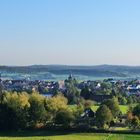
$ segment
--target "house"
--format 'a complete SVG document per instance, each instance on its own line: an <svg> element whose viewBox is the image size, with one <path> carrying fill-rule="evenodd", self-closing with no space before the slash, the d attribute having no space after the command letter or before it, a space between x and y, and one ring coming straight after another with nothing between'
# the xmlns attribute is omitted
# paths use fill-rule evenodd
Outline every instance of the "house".
<svg viewBox="0 0 140 140"><path fill-rule="evenodd" d="M89 117L92 118L96 115L95 114L91 108L86 108L88 109L85 109L83 114L80 116L83 118Z"/></svg>

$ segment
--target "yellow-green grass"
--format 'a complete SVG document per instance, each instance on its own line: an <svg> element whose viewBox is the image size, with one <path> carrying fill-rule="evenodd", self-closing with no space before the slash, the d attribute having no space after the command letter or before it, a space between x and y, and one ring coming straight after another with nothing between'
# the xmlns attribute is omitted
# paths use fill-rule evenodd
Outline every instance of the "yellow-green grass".
<svg viewBox="0 0 140 140"><path fill-rule="evenodd" d="M81 133L77 134L69 134L65 135L47 136L35 136L25 137L27 136L21 137L0 137L0 140L140 140L140 135L134 135L118 134L102 134L86 133Z"/></svg>
<svg viewBox="0 0 140 140"><path fill-rule="evenodd" d="M129 106L127 105L119 105L120 109L122 113L123 114L127 114L128 110L129 110Z"/></svg>
<svg viewBox="0 0 140 140"><path fill-rule="evenodd" d="M128 110L129 110L129 106L127 105L119 105L120 109L122 113L123 114L127 114ZM99 107L99 105L94 105L91 107L94 112L96 112ZM76 105L70 105L70 108L75 109Z"/></svg>
<svg viewBox="0 0 140 140"><path fill-rule="evenodd" d="M124 105L119 105L120 109L122 113L123 114L127 114L129 107L130 106ZM92 110L95 111L97 110L99 106L94 106L96 105L92 106Z"/></svg>

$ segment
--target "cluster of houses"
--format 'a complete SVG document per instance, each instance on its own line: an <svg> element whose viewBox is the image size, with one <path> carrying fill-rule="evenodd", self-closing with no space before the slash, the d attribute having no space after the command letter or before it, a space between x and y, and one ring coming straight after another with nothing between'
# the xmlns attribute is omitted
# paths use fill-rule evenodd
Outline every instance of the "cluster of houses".
<svg viewBox="0 0 140 140"><path fill-rule="evenodd" d="M120 87L120 88L124 89L125 92L129 95L135 94L140 95L140 80L136 80L138 79L134 80L126 80L128 81L124 80L125 81L121 80L123 81L119 80L114 82L114 84L118 84Z"/></svg>
<svg viewBox="0 0 140 140"><path fill-rule="evenodd" d="M1 81L1 85L3 89L3 90L10 91L19 91L17 92L25 91L29 92L38 91L42 94L45 94L49 92L49 91L53 91L54 89L58 88L58 82L50 81L52 82L43 81L35 80L37 81L21 80L0 80Z"/></svg>
<svg viewBox="0 0 140 140"><path fill-rule="evenodd" d="M115 80L111 78L103 80L106 84L107 83L111 84L112 87L116 87L116 86L124 90L126 94L130 95L135 94L140 95L140 80ZM102 88L102 84L101 86L102 81L99 80L98 82L98 80L94 81L90 81L91 80L87 81L84 81L79 84L79 88L81 89L87 86L87 87L91 87L94 92L95 89L95 91Z"/></svg>
<svg viewBox="0 0 140 140"><path fill-rule="evenodd" d="M46 96L48 95L51 96L55 90L58 90L62 92L66 90L65 83L65 81L43 81L37 80L33 81L29 80L1 80L1 77L0 79L0 83L3 89L3 90L12 91L26 91L30 92L34 91L38 91L42 94ZM104 80L105 83L109 83L113 86L117 86L116 85L123 89L129 95L133 94L137 94L140 95L140 80L121 80L108 79ZM93 91L102 88L101 83L103 82L101 81L95 80L97 81L93 81L87 80L89 81L83 81L79 83L78 84L78 88L81 89L82 89L87 86L90 87Z"/></svg>

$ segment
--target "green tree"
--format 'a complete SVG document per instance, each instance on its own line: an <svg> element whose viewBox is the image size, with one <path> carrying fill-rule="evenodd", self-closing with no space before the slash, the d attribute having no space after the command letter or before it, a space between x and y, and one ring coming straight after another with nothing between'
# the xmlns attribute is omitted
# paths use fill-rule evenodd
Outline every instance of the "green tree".
<svg viewBox="0 0 140 140"><path fill-rule="evenodd" d="M133 111L132 111L134 116L138 116L140 119L140 104L139 104L135 107L134 107Z"/></svg>
<svg viewBox="0 0 140 140"><path fill-rule="evenodd" d="M67 99L68 99L69 104L76 104L77 103L80 96L80 91L77 86L77 82L75 78L74 80L74 78L70 76L68 80L65 80L65 85L66 89L64 94Z"/></svg>
<svg viewBox="0 0 140 140"><path fill-rule="evenodd" d="M28 109L30 105L28 101L28 95L24 93L21 93L19 94L15 92L16 93L5 93L3 97L3 99L0 105L0 120L3 120L0 123L1 126L4 126L5 129L23 129L27 127L28 125Z"/></svg>
<svg viewBox="0 0 140 140"><path fill-rule="evenodd" d="M120 97L119 99L119 103L122 105L126 105L127 104L127 100L126 97Z"/></svg>
<svg viewBox="0 0 140 140"><path fill-rule="evenodd" d="M109 127L111 122L113 118L112 114L109 108L105 105L102 105L97 109L96 114L96 123L97 127L101 129L105 129Z"/></svg>
<svg viewBox="0 0 140 140"><path fill-rule="evenodd" d="M133 129L138 129L140 126L140 121L138 117L137 116L133 116L135 117L132 119L131 125Z"/></svg>
<svg viewBox="0 0 140 140"><path fill-rule="evenodd" d="M45 117L46 119L46 113L45 106L44 102L45 104L45 98L39 94L37 93L33 93L30 95L29 102L30 103L29 114L30 126L32 127L36 127L36 125L40 123L44 123Z"/></svg>
<svg viewBox="0 0 140 140"><path fill-rule="evenodd" d="M51 121L54 121L54 119L56 115L59 110L64 110L68 108L67 103L68 103L67 98L66 98L61 94L59 94L51 98L47 98L45 101L45 107L48 114L49 112L49 118L47 118Z"/></svg>
<svg viewBox="0 0 140 140"><path fill-rule="evenodd" d="M111 99L110 99L103 101L102 105L105 105L110 109L113 116L114 117L118 117L120 113L120 110L118 100L117 98L113 98Z"/></svg>
<svg viewBox="0 0 140 140"><path fill-rule="evenodd" d="M71 125L71 124L75 119L74 115L72 111L73 110L67 109L61 109L63 110L59 110L56 115L55 120L55 124L58 124L64 126L62 127L67 127Z"/></svg>
<svg viewBox="0 0 140 140"><path fill-rule="evenodd" d="M84 98L85 99L90 99L90 96L91 92L89 88L88 87L87 85L86 87L81 90L80 96Z"/></svg>

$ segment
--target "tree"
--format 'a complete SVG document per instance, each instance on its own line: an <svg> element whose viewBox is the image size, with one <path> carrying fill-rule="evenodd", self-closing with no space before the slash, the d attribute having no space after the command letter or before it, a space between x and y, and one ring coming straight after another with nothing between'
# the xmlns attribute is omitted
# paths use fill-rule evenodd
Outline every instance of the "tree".
<svg viewBox="0 0 140 140"><path fill-rule="evenodd" d="M121 97L123 96L119 97L119 103L122 105L126 105L127 104L127 100L126 97Z"/></svg>
<svg viewBox="0 0 140 140"><path fill-rule="evenodd" d="M80 104L76 105L77 106L73 109L74 113L74 114L76 118L77 119L81 118L81 114L84 112L84 108L83 104Z"/></svg>
<svg viewBox="0 0 140 140"><path fill-rule="evenodd" d="M129 110L128 114L127 115L127 123L129 127L133 129L137 129L140 128L140 104L138 104L138 105L133 108L134 107L130 107Z"/></svg>
<svg viewBox="0 0 140 140"><path fill-rule="evenodd" d="M94 104L95 102L91 100L86 100L83 98L79 98L78 103L78 104L82 104L85 110L86 109L91 108Z"/></svg>
<svg viewBox="0 0 140 140"><path fill-rule="evenodd" d="M73 110L67 109L61 109L63 110L59 110L56 115L55 120L55 124L58 124L64 126L62 127L67 127L71 125L71 124L75 119L74 115L72 111Z"/></svg>
<svg viewBox="0 0 140 140"><path fill-rule="evenodd" d="M138 116L140 119L140 104L139 104L135 107L134 108L132 112L134 116Z"/></svg>
<svg viewBox="0 0 140 140"><path fill-rule="evenodd" d="M112 122L113 117L111 112L109 108L105 105L102 105L97 109L96 114L96 124L98 128L105 129L107 127L109 127L111 120Z"/></svg>
<svg viewBox="0 0 140 140"><path fill-rule="evenodd" d="M102 105L105 105L110 109L113 116L114 117L118 117L120 113L119 103L118 102L117 98L113 98L111 99L110 99L103 101Z"/></svg>
<svg viewBox="0 0 140 140"><path fill-rule="evenodd" d="M88 87L87 85L86 87L81 90L80 96L87 100L88 99L90 99L90 96L91 92L89 88Z"/></svg>
<svg viewBox="0 0 140 140"><path fill-rule="evenodd" d="M140 127L140 121L138 117L136 116L134 116L131 122L131 127L134 129L136 129Z"/></svg>
<svg viewBox="0 0 140 140"><path fill-rule="evenodd" d="M68 80L65 80L65 85L66 89L64 94L65 96L68 100L69 104L76 104L80 96L80 91L77 87L77 83L76 79L74 79L70 76Z"/></svg>
<svg viewBox="0 0 140 140"><path fill-rule="evenodd" d="M129 112L127 119L127 124L130 128L135 129L136 129L140 128L140 119L136 116L131 116L131 114Z"/></svg>
<svg viewBox="0 0 140 140"><path fill-rule="evenodd" d="M37 93L32 93L29 99L30 106L29 111L29 115L30 125L31 127L35 127L38 123L43 123L46 117L45 103L44 105L45 101L45 98L39 94Z"/></svg>
<svg viewBox="0 0 140 140"><path fill-rule="evenodd" d="M134 102L134 100L132 96L128 96L127 99L127 104L133 104Z"/></svg>
<svg viewBox="0 0 140 140"><path fill-rule="evenodd" d="M47 112L48 114L49 112L49 118L47 118L51 121L54 121L56 115L59 110L64 110L68 108L67 103L68 103L67 98L66 98L61 94L59 94L51 98L47 98L45 101L45 108Z"/></svg>
<svg viewBox="0 0 140 140"><path fill-rule="evenodd" d="M102 82L101 85L101 93L104 95L110 95L112 91L111 88L111 84L106 82Z"/></svg>
<svg viewBox="0 0 140 140"><path fill-rule="evenodd" d="M1 126L5 129L23 129L27 127L28 125L28 109L30 105L29 106L28 98L27 94L23 93L18 94L18 93L14 92L16 93L6 93L3 95L3 99L1 103L0 104L0 126Z"/></svg>

